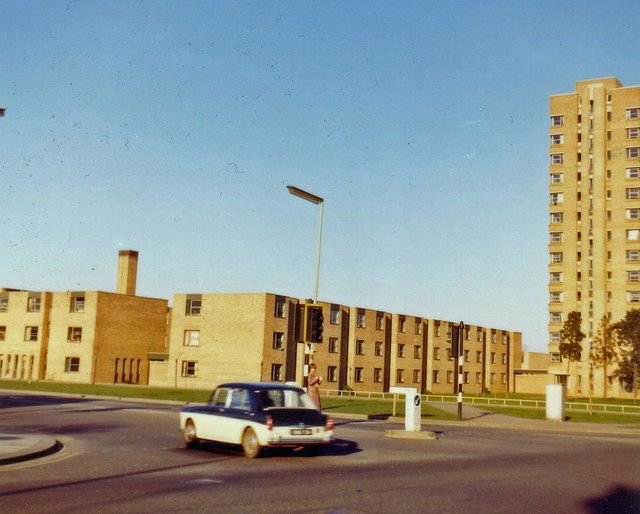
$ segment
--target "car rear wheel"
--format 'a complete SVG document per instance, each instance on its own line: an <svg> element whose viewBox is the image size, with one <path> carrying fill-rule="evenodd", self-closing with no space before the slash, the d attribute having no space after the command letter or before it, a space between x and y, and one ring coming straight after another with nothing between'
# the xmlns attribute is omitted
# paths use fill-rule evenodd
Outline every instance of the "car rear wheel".
<svg viewBox="0 0 640 514"><path fill-rule="evenodd" d="M199 441L197 437L195 425L192 420L188 420L185 425L183 432L183 439L186 446L190 448L193 448L197 446Z"/></svg>
<svg viewBox="0 0 640 514"><path fill-rule="evenodd" d="M242 443L243 450L246 457L250 458L254 458L258 457L261 452L262 448L259 443L257 436L252 428L247 428L243 434Z"/></svg>

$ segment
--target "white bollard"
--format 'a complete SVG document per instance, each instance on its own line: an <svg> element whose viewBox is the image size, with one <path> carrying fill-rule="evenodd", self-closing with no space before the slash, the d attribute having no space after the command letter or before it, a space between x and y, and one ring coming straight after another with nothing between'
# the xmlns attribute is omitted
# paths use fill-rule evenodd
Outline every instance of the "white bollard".
<svg viewBox="0 0 640 514"><path fill-rule="evenodd" d="M417 393L417 389L413 388L397 387L392 387L388 390L392 393L403 394L405 395L405 430L411 432L419 432L421 429L421 396Z"/></svg>
<svg viewBox="0 0 640 514"><path fill-rule="evenodd" d="M565 421L565 389L564 384L547 384L546 389L546 419L550 420Z"/></svg>

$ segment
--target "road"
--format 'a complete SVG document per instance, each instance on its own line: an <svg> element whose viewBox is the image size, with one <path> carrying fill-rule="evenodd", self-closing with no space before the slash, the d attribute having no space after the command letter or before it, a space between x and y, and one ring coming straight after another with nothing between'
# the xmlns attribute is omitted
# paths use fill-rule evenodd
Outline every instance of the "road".
<svg viewBox="0 0 640 514"><path fill-rule="evenodd" d="M183 447L177 421L178 405L168 404L56 397L21 393L0 396L0 427L15 430L21 429L52 434L65 445L62 451L44 458L0 467L0 512L40 513L59 512L332 512L617 512L620 505L638 504L640 493L640 436L600 435L459 426L425 426L439 435L437 441L384 438L384 430L404 428L399 424L339 418L336 427L337 440L317 458L289 451L270 452L266 457L250 460L234 449L211 447L188 450Z"/></svg>

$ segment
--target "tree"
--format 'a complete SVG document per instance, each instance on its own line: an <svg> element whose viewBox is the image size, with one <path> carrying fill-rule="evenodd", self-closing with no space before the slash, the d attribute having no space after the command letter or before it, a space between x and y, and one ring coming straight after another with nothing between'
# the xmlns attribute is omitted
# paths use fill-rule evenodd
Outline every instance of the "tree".
<svg viewBox="0 0 640 514"><path fill-rule="evenodd" d="M572 360L579 361L581 356L582 347L581 342L585 338L585 334L581 330L581 313L572 310L569 314L560 332L561 336L561 341L559 345L559 351L562 357L567 358L567 377L569 380L570 374L570 366ZM574 397L575 395L576 386L574 383Z"/></svg>
<svg viewBox="0 0 640 514"><path fill-rule="evenodd" d="M618 362L618 334L613 325L609 320L607 316L603 315L601 319L595 336L593 340L594 345L592 358L594 366L600 368L601 366L604 370L604 397L607 398L608 368Z"/></svg>
<svg viewBox="0 0 640 514"><path fill-rule="evenodd" d="M622 382L633 384L633 391L637 390L634 381L636 368L640 363L640 309L634 309L627 312L624 318L613 325L619 339L620 358L619 367L616 374Z"/></svg>

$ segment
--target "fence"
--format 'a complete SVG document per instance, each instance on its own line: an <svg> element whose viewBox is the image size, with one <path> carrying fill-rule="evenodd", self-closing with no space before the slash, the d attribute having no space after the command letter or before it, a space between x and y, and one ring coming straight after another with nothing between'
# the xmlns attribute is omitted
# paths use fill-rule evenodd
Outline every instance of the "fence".
<svg viewBox="0 0 640 514"><path fill-rule="evenodd" d="M463 404L478 405L541 409L546 409L546 400L502 398L463 396ZM386 400L393 400L396 394L384 392L351 391L343 390L320 390L323 397L345 397L353 399ZM640 414L640 405L607 404L597 403L591 403L592 412L631 414ZM443 403L457 403L457 396L448 395L421 394L422 402ZM585 402L566 402L565 407L568 410L589 412L589 403Z"/></svg>

